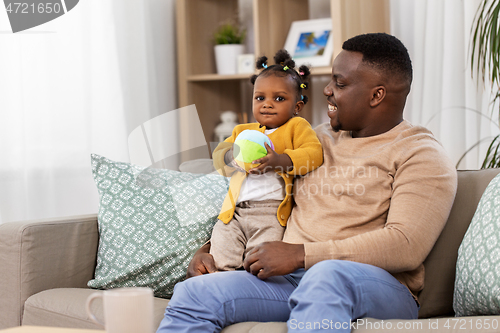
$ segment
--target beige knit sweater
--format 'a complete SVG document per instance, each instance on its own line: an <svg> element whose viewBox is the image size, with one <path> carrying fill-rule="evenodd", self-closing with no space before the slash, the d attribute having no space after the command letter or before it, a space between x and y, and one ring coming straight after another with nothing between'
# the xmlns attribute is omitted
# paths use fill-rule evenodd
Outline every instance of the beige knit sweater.
<svg viewBox="0 0 500 333"><path fill-rule="evenodd" d="M432 248L446 222L456 193L457 181L456 170L442 147L428 130L403 121L388 132L375 136L363 138L352 138L349 131L333 132L329 124L320 125L316 130L319 139L323 146L324 162L322 166L295 181L294 190L295 205L288 223L284 238L285 243L305 243L305 263L306 269L320 261L328 259L342 259L375 265L388 271L416 295L424 286L424 268L422 263Z"/></svg>

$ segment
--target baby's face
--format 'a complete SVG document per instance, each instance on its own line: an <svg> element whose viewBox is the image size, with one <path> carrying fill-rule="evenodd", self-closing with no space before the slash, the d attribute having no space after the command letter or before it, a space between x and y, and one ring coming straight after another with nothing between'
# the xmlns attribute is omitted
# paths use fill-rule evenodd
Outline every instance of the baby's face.
<svg viewBox="0 0 500 333"><path fill-rule="evenodd" d="M294 112L300 112L300 102L297 102L297 94L292 77L287 76L283 77L279 77L271 74L271 75L257 78L254 85L253 102L253 114L256 120L262 125L269 129L275 128L281 126L294 116Z"/></svg>

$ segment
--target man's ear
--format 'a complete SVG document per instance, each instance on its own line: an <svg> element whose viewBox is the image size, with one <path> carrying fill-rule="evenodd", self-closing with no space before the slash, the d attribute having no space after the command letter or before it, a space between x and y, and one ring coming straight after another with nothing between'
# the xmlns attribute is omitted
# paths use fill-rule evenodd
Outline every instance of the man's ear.
<svg viewBox="0 0 500 333"><path fill-rule="evenodd" d="M294 110L294 114L296 115L300 112L301 112L304 106L304 102L303 101L300 101L296 102Z"/></svg>
<svg viewBox="0 0 500 333"><path fill-rule="evenodd" d="M386 88L383 86L376 86L372 91L372 96L370 100L370 105L371 107L375 107L379 105L384 99L386 95Z"/></svg>

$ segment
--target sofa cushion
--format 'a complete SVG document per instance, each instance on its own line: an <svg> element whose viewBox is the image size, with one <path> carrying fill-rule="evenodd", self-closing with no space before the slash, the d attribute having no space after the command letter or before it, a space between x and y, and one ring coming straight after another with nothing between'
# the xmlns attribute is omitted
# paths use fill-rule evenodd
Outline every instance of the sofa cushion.
<svg viewBox="0 0 500 333"><path fill-rule="evenodd" d="M455 271L458 249L465 233L471 221L479 201L485 189L489 183L496 175L500 173L500 169L487 169L485 170L476 170L458 171L458 185L457 194L447 222L441 234L429 255L424 262L425 270L425 275L424 288L418 296L421 306L419 313L419 318L426 318L440 316L453 316L453 293L455 277Z"/></svg>
<svg viewBox="0 0 500 333"><path fill-rule="evenodd" d="M26 301L23 319L23 325L29 325L59 327L83 328L96 329L104 329L96 324L87 316L85 306L87 297L96 291L91 289L75 288L59 288L43 291L32 296ZM158 327L164 316L165 309L169 301L165 299L158 298L154 298L154 317L155 327ZM102 299L99 298L91 303L91 309L99 321L103 322L104 318L103 313Z"/></svg>
<svg viewBox="0 0 500 333"><path fill-rule="evenodd" d="M98 242L97 217L93 214L89 215L14 222L0 224L0 329L21 325L23 307L27 298L38 292L56 287L75 288L85 287L94 272L97 254Z"/></svg>
<svg viewBox="0 0 500 333"><path fill-rule="evenodd" d="M234 324L223 329L220 333L287 333L287 326L285 322L267 322L263 323L259 322L244 322L240 323Z"/></svg>
<svg viewBox="0 0 500 333"><path fill-rule="evenodd" d="M471 223L459 248L458 255L453 306L457 316L463 316L491 314L500 314L500 174L490 182L480 201Z"/></svg>
<svg viewBox="0 0 500 333"><path fill-rule="evenodd" d="M92 171L99 194L99 205L98 220L100 237L95 278L89 281L88 286L101 289L140 286L153 288L155 296L167 298L171 296L174 285L185 277L187 267L195 251L210 238L211 232L228 188L228 179L217 174L208 175L188 173L162 169L144 168L127 163L115 162L99 155L92 155Z"/></svg>
<svg viewBox="0 0 500 333"><path fill-rule="evenodd" d="M97 329L102 329L88 318L85 311L86 298L96 290L76 288L61 288L41 292L32 296L27 300L23 320L23 325L78 328ZM391 327L387 331L399 332L398 325L405 328L404 332L426 333L435 332L463 332L491 333L499 331L500 316L491 317L470 317L465 321L461 322L456 318L445 318L425 320L388 320L364 319L362 324L357 325L351 333L371 333L382 332L384 328ZM283 333L287 332L286 322L269 322L265 323L253 322L245 322L232 325L223 329L220 333ZM169 300L154 298L154 317L155 327L158 327L164 316L164 312ZM92 311L99 320L103 320L102 299L96 299L91 305ZM489 330L482 326L479 330L474 326L479 323L484 325L488 320ZM468 329L452 330L454 326Z"/></svg>
<svg viewBox="0 0 500 333"><path fill-rule="evenodd" d="M85 308L86 300L96 290L79 288L60 288L43 291L32 296L26 301L22 325L78 328L97 329L102 329L102 327L96 324L87 316ZM223 329L220 333L274 333L287 332L286 323L280 322L258 323L260 322L245 322L232 325ZM154 327L158 327L164 316L165 310L170 300L154 297ZM91 311L101 323L104 320L102 299L98 298L91 303Z"/></svg>

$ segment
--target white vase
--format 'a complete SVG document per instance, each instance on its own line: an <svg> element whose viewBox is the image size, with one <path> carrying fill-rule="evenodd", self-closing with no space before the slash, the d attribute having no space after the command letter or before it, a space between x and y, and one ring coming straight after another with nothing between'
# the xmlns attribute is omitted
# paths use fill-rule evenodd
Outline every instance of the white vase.
<svg viewBox="0 0 500 333"><path fill-rule="evenodd" d="M229 75L237 73L237 62L238 56L244 53L244 45L240 44L222 44L215 46L215 55L217 71L218 75Z"/></svg>

